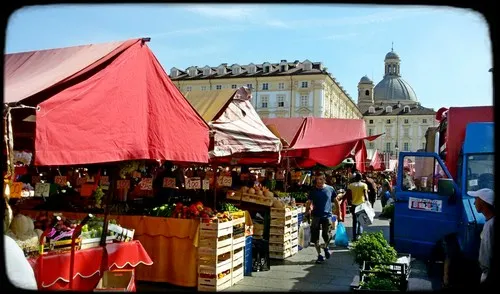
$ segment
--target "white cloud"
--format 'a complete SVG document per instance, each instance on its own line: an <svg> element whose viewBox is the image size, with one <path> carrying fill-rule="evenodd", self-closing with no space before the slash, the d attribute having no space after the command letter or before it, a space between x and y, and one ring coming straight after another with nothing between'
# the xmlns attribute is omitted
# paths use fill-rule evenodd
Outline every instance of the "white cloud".
<svg viewBox="0 0 500 294"><path fill-rule="evenodd" d="M225 20L238 20L247 19L252 17L260 10L257 6L239 5L193 5L187 7L186 10L195 13L205 16L215 18L222 18Z"/></svg>

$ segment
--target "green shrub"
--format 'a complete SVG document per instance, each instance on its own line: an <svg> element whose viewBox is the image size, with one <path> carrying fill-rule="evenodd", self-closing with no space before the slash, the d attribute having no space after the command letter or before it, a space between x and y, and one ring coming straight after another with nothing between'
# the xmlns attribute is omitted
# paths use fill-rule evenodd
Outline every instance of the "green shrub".
<svg viewBox="0 0 500 294"><path fill-rule="evenodd" d="M363 261L367 261L377 263L392 263L397 261L397 253L395 249L389 245L387 241L384 237L382 231L378 232L368 233L363 233L358 240L354 242L351 252L354 256L354 260L359 266L363 266Z"/></svg>

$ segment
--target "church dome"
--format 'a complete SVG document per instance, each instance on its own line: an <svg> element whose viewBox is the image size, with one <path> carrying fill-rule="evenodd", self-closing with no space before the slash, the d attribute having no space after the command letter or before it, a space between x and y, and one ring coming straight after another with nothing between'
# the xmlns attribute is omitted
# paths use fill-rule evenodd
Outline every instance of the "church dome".
<svg viewBox="0 0 500 294"><path fill-rule="evenodd" d="M387 53L385 57L386 61L388 59L397 59L399 60L400 59L398 55L398 54L392 51L388 53Z"/></svg>
<svg viewBox="0 0 500 294"><path fill-rule="evenodd" d="M412 87L405 80L398 76L391 75L387 75L374 87L374 101L411 101L418 102L417 97Z"/></svg>
<svg viewBox="0 0 500 294"><path fill-rule="evenodd" d="M367 76L366 75L362 77L359 82L361 84L371 84L373 83L371 79Z"/></svg>

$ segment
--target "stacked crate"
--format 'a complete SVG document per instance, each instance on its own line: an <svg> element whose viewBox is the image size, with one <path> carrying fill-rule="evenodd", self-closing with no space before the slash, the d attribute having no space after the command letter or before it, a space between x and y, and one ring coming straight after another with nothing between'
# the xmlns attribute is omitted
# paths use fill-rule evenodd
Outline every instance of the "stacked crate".
<svg viewBox="0 0 500 294"><path fill-rule="evenodd" d="M233 221L222 222L215 220L213 223L206 223L202 221L200 224L200 228L198 252L199 259L198 268L198 291L220 291L228 288L232 286L233 250Z"/></svg>
<svg viewBox="0 0 500 294"><path fill-rule="evenodd" d="M271 216L270 229L269 246L270 258L277 259L284 259L298 252L298 224L297 211L283 208L271 208Z"/></svg>
<svg viewBox="0 0 500 294"><path fill-rule="evenodd" d="M245 245L246 241L245 234L245 213L246 212L242 211L232 213L233 219L233 232L232 255L232 271L231 269L232 276L232 280L231 285L233 285L240 281L244 278L244 265Z"/></svg>

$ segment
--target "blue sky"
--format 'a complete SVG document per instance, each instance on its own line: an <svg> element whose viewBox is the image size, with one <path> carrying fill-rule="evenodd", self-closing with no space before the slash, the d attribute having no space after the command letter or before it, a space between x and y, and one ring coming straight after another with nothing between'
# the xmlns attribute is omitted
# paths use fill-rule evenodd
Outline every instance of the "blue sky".
<svg viewBox="0 0 500 294"><path fill-rule="evenodd" d="M128 39L148 36L152 38L149 45L168 73L173 66L184 69L192 65L203 66L217 66L222 63L239 64L302 60L321 61L356 101L359 78L366 74L376 83L383 78L383 58L394 41L394 51L401 56L401 75L411 84L423 106L437 109L443 106L492 105L492 74L488 72L493 64L488 26L480 14L472 11L446 8L415 6L333 5L196 5L167 4L161 5L80 5L36 6L24 8L11 15L7 29L6 52L10 53Z"/></svg>

